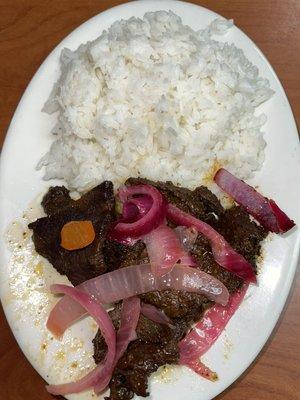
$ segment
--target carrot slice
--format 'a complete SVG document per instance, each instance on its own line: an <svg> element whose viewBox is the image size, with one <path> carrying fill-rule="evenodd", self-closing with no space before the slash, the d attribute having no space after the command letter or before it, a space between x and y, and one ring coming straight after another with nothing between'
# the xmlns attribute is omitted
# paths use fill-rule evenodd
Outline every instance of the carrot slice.
<svg viewBox="0 0 300 400"><path fill-rule="evenodd" d="M81 221L71 221L67 223L62 227L61 234L61 247L67 250L75 250L83 248L87 246L93 242L95 238L95 233L94 228L92 222L87 220Z"/></svg>

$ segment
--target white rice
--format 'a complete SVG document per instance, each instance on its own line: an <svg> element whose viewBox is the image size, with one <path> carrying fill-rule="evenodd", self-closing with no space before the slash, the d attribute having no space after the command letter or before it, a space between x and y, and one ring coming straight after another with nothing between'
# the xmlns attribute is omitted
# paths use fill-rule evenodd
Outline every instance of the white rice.
<svg viewBox="0 0 300 400"><path fill-rule="evenodd" d="M267 80L259 76L257 67L251 64L242 51L232 44L224 43L213 39L214 35L223 34L232 26L232 21L217 19L205 29L197 32L182 24L181 19L171 12L160 11L148 13L141 19L133 18L116 22L96 40L80 46L75 52L65 48L61 55L61 76L43 110L49 113L58 112L58 121L52 132L56 135L50 150L39 163L39 168L46 166L44 179L63 178L72 190L85 191L107 178L119 186L128 176L141 176L156 180L168 180L192 188L203 182L208 173L216 164L225 166L244 180L263 164L265 143L261 129L266 120L265 115L254 116L256 107L270 98L273 92Z"/></svg>

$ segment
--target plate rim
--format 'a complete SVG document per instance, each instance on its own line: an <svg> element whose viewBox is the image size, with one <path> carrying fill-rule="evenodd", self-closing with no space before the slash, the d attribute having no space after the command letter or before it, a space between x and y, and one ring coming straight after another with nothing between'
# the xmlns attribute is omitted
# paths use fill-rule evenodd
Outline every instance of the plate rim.
<svg viewBox="0 0 300 400"><path fill-rule="evenodd" d="M297 235L291 257L291 262L284 286L282 288L284 293L276 303L275 318L266 333L266 340L259 346L251 362L245 362L240 365L239 370L230 381L230 383L223 383L221 389L215 396L230 388L233 383L246 372L257 359L263 349L269 342L272 337L272 333L277 325L280 321L280 317L284 314L289 296L292 295L291 287L296 276L296 271L300 254L300 232L297 228ZM51 59L62 43L69 39L77 31L86 25L90 24L92 20L96 20L100 15L112 13L118 11L122 12L122 8L127 8L134 4L139 3L146 5L153 4L154 0L140 0L125 3L109 8L97 14L79 25L61 40L46 57L35 72L22 95L11 119L2 148L0 162L0 182L2 177L3 166L11 146L12 134L15 124L21 111L24 100L30 89L32 83L36 76L40 74L42 66ZM288 106L288 111L292 118L293 124L293 129L297 136L297 125L295 117L287 95L281 83L270 62L253 40L239 28L235 26L240 35L247 38L268 67L280 90L282 96L284 96ZM0 294L2 307L11 331L15 338L24 355L27 359L26 352L22 345L19 342L12 327L8 316L6 312L6 307L3 305L0 285ZM175 2L196 9L201 9L213 14L217 17L222 16L205 7L191 3L182 1ZM162 0L159 4L173 4L174 0ZM33 368L40 374L39 370L33 366L29 360L28 360ZM0 200L0 209L3 207L2 198ZM1 263L3 265L2 254L0 257ZM1 246L3 246L3 239L1 238ZM2 181L0 184L2 187Z"/></svg>

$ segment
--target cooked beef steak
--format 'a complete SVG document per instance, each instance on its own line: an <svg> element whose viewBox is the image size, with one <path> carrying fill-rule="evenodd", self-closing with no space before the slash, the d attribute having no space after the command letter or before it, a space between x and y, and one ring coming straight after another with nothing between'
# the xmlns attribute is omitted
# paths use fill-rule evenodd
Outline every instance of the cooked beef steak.
<svg viewBox="0 0 300 400"><path fill-rule="evenodd" d="M203 296L199 294L182 291L172 290L165 290L163 291L156 291L147 293L140 296L145 303L151 304L159 308L164 311L167 316L173 319L184 318L192 322L198 319L202 313L207 307L211 303L208 299Z"/></svg>
<svg viewBox="0 0 300 400"><path fill-rule="evenodd" d="M224 214L224 210L219 200L207 187L203 186L198 186L200 187L195 188L193 192L197 200L202 202L204 207L205 213L215 213L218 217Z"/></svg>
<svg viewBox="0 0 300 400"><path fill-rule="evenodd" d="M77 285L88 279L95 277L106 271L106 267L103 258L103 253L102 249L106 236L108 227L113 219L115 202L112 183L106 181L84 195L77 202L68 198L68 194L65 188L51 188L44 198L42 203L45 210L49 215L34 222L29 224L29 228L33 230L33 239L36 251L49 260L59 273L66 275L73 284ZM88 220L92 221L96 236L94 241L88 246L82 249L71 251L66 250L60 246L60 232L65 223L74 220ZM61 204L65 204L61 210ZM67 206L67 199L69 203Z"/></svg>
<svg viewBox="0 0 300 400"><path fill-rule="evenodd" d="M254 222L250 220L249 216L239 207L235 207L229 210L224 210L219 201L207 188L202 186L192 191L174 186L172 183L154 182L148 180L130 178L125 184L135 184L146 183L154 185L163 193L167 200L180 208L213 225L227 239L229 243L247 259L255 264L255 260L260 250L260 242L266 236L266 232ZM145 344L151 343L151 348L153 352L166 355L153 347L155 337L159 338L159 343L165 343L163 337L168 338L172 344L166 331L157 331L153 328L158 325L141 316L137 327L138 343L132 343L117 366L110 384L111 391L110 400L126 400L132 398L134 393L145 396L147 388L147 378L150 374L147 370L135 369L135 365L150 365L150 372L155 371L159 366L148 352L148 348ZM193 321L199 320L201 315L212 303L203 296L181 291L168 290L147 293L139 296L146 302L154 305L164 311L174 322L174 333L177 329L178 334L173 337L174 343L180 341L180 336L186 331ZM232 294L242 285L242 280L217 264L214 259L209 242L204 236L199 234L191 252L198 262L201 269L221 280ZM118 260L120 267L147 261L144 244L138 241L132 248L108 241L105 246L105 259L111 270L117 268ZM95 359L98 363L106 352L106 346L99 332L94 339L95 353ZM166 358L162 364L167 363ZM137 381L139 386L135 387ZM144 325L142 321L147 321ZM145 326L145 331L141 328ZM173 359L173 363L178 361Z"/></svg>
<svg viewBox="0 0 300 400"><path fill-rule="evenodd" d="M156 306L162 310L171 318L180 318L184 317L192 321L200 315L210 302L203 296L198 294L181 291L169 290L157 291L148 293L140 296L145 302ZM146 248L143 242L139 241L132 246L123 245L113 241L107 240L103 248L104 256L104 260L109 270L112 270L137 264L150 262L147 256ZM220 274L223 273L223 269L216 264L215 271L217 276L217 269L220 269ZM236 279L233 275L232 280Z"/></svg>
<svg viewBox="0 0 300 400"><path fill-rule="evenodd" d="M192 191L188 189L176 186L171 182L154 182L150 180L142 178L129 178L126 182L127 185L134 185L146 183L155 186L165 196L168 201L185 211L210 224L226 238L226 240L256 268L255 261L260 252L260 242L267 236L268 232L261 226L251 220L248 213L238 206L225 210L218 199L207 187L203 186L197 187Z"/></svg>
<svg viewBox="0 0 300 400"><path fill-rule="evenodd" d="M248 213L241 207L237 206L234 206L226 211L226 213L221 216L215 226L215 228L219 231L238 253L242 254L252 265L256 272L256 260L260 253L261 249L261 242L269 234L266 230L255 222L251 220Z"/></svg>
<svg viewBox="0 0 300 400"><path fill-rule="evenodd" d="M201 186L192 191L182 187L176 186L171 182L155 182L141 178L130 178L124 183L128 185L149 184L156 187L165 197L168 201L183 210L208 223L212 223L220 216L224 213L224 209L215 195L209 191L205 186Z"/></svg>
<svg viewBox="0 0 300 400"><path fill-rule="evenodd" d="M170 326L153 322L141 314L138 323L136 331L137 335L137 339L144 343L160 344L167 343L171 340L180 340L189 327L189 324L183 320L174 321L174 325L170 327ZM100 331L98 331L93 341L94 347L94 358L96 363L98 363L103 359L107 349L107 347L103 337ZM121 310L121 302L114 309L109 312L109 314L116 330L118 330L120 326Z"/></svg>
<svg viewBox="0 0 300 400"><path fill-rule="evenodd" d="M255 261L260 252L260 242L266 237L267 233L263 228L250 219L249 215L240 207L235 206L228 210L224 209L215 195L203 186L198 187L192 191L188 189L176 186L169 182L155 182L141 178L129 178L126 182L127 185L134 185L144 183L153 185L162 192L169 202L173 203L179 208L210 224L225 237L228 242L253 265L256 271L256 265ZM223 282L230 292L234 292L243 284L241 279L220 267L214 260L209 242L203 235L199 235L195 244L191 252L199 264L200 268L206 272L211 274ZM163 309L169 316L169 310L156 299L155 304ZM145 294L145 299L152 297L150 302L153 303L153 294Z"/></svg>
<svg viewBox="0 0 300 400"><path fill-rule="evenodd" d="M110 393L109 400L129 400L136 394L144 397L148 395L147 389L148 385L148 377L161 366L167 364L177 364L179 359L178 342L173 340L167 343L158 344L146 343L136 340L129 345L127 350L123 356L116 365L112 379L110 383Z"/></svg>
<svg viewBox="0 0 300 400"><path fill-rule="evenodd" d="M104 260L106 264L109 271L145 262L149 262L147 255L145 244L141 240L137 241L134 245L130 246L124 245L113 240L107 239L105 242L103 250L104 256Z"/></svg>
<svg viewBox="0 0 300 400"><path fill-rule="evenodd" d="M228 271L223 268L215 262L209 242L203 235L199 234L191 250L191 253L199 266L200 269L212 275L218 279L226 286L230 293L234 292L241 286L243 282L240 278Z"/></svg>
<svg viewBox="0 0 300 400"><path fill-rule="evenodd" d="M181 321L176 321L172 327L165 325L156 323L141 315L140 316L136 330L137 336L137 340L129 345L124 355L119 361L114 371L113 377L110 383L110 387L111 391L109 399L114 400L127 400L132 398L134 393L143 396L147 395L148 378L152 372L156 371L159 366L170 363L174 364L178 363L178 342L189 328L189 324L183 320ZM94 347L94 359L97 364L104 358L107 347L99 330L93 341ZM120 327L121 305L120 302L109 314L116 329Z"/></svg>
<svg viewBox="0 0 300 400"><path fill-rule="evenodd" d="M211 304L205 297L198 294L181 291L169 290L157 291L144 294L140 297L146 302L152 304L161 309L171 318L187 318L191 321L194 321L198 319L203 311ZM221 267L215 262L209 242L204 236L199 234L191 250L191 253L198 264L200 269L212 275L221 281L226 286L230 293L234 292L239 288L240 288L243 282L240 278Z"/></svg>
<svg viewBox="0 0 300 400"><path fill-rule="evenodd" d="M106 236L109 225L115 218L115 204L112 183L104 182L75 201L71 198L67 189L63 187L52 187L44 197L42 203L47 216L36 221L28 226L33 230L33 238L36 250L48 259L60 273L66 274L74 285L105 272L149 261L145 245L141 240L132 246L126 246L110 240ZM161 365L178 363L179 356L178 342L190 328L192 323L200 319L201 315L213 303L201 295L182 291L166 290L151 292L140 296L141 300L162 309L172 321L172 326L155 323L141 314L137 326L137 340L130 343L126 351L116 366L109 386L111 390L109 400L130 400L135 394L147 396L147 379ZM260 243L268 233L250 219L247 213L241 207L234 207L229 210L224 210L216 196L205 187L201 186L192 191L175 185L170 182L154 182L140 178L129 178L125 184L150 184L158 188L169 201L181 209L210 224L225 237L228 242L256 268L255 261L260 251ZM201 269L221 280L232 294L242 285L242 280L222 268L215 262L209 242L203 235L199 234L191 250L193 256ZM67 251L60 246L60 232L64 224L73 220L91 220L96 233L96 238L92 244L81 250ZM94 347L94 358L97 364L102 361L106 353L107 346L99 330L93 341ZM122 303L120 303L109 313L116 330L119 329Z"/></svg>
<svg viewBox="0 0 300 400"><path fill-rule="evenodd" d="M62 186L57 186L53 187L50 187L48 191L44 196L41 203L46 214L49 215L54 214L58 212L60 212L65 208L76 203L70 196L69 191L66 187Z"/></svg>

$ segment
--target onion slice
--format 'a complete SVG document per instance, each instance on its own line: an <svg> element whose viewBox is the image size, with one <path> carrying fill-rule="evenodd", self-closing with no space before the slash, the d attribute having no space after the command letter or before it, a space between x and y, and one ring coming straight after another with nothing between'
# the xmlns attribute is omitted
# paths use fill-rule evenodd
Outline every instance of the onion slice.
<svg viewBox="0 0 300 400"><path fill-rule="evenodd" d="M190 254L186 253L183 257L179 258L181 259L179 260L181 265L185 265L193 267L196 267L197 265L196 261L193 258Z"/></svg>
<svg viewBox="0 0 300 400"><path fill-rule="evenodd" d="M127 222L133 222L140 218L138 207L134 204L128 201L129 202L124 203L122 209L122 221Z"/></svg>
<svg viewBox="0 0 300 400"><path fill-rule="evenodd" d="M165 324L167 325L172 324L171 320L164 312L153 305L143 303L141 307L141 314L142 314L149 319L157 323L161 324Z"/></svg>
<svg viewBox="0 0 300 400"><path fill-rule="evenodd" d="M174 266L179 260L183 259L185 265L195 264L183 248L177 235L174 230L163 224L146 235L142 239L146 246L151 266L152 273L156 276L161 276L171 271Z"/></svg>
<svg viewBox="0 0 300 400"><path fill-rule="evenodd" d="M219 280L208 274L198 269L180 265L175 265L171 272L163 276L156 276L152 273L150 264L142 264L123 268L110 272L89 280L76 287L84 292L88 293L98 302L105 304L111 303L137 295L158 290L172 289L198 293L203 295L211 300L224 305L228 303L229 295L228 290ZM68 296L64 296L55 306L50 313L47 323L48 328L55 336L61 336L65 330L79 318L85 314L85 309L79 308L75 301Z"/></svg>
<svg viewBox="0 0 300 400"><path fill-rule="evenodd" d="M203 317L179 344L180 358L180 364L189 366L193 369L194 363L198 361L199 357L206 353L215 342L226 326L228 322L240 305L248 288L248 284L245 284L241 290L231 295L227 306L215 305L207 310Z"/></svg>
<svg viewBox="0 0 300 400"><path fill-rule="evenodd" d="M141 309L140 299L137 297L132 297L124 300L122 305L121 320L120 327L117 333L117 348L116 350L115 365L122 356L126 350L129 343L137 338L136 331Z"/></svg>
<svg viewBox="0 0 300 400"><path fill-rule="evenodd" d="M202 362L199 360L194 360L192 361L191 361L187 364L186 365L199 375L209 380L214 382L218 380L218 376L216 372L214 372Z"/></svg>
<svg viewBox="0 0 300 400"><path fill-rule="evenodd" d="M277 233L283 233L289 230L295 226L295 224L277 205L274 201L263 196L252 187L233 175L225 169L221 168L216 172L214 179L218 186L233 198L236 202L244 207L246 211L250 214L264 227L269 231Z"/></svg>
<svg viewBox="0 0 300 400"><path fill-rule="evenodd" d="M144 195L140 195L142 196L135 197L128 200L123 203L122 214L122 221L125 222L133 222L140 219L143 216L151 209L153 202L152 198L150 196Z"/></svg>
<svg viewBox="0 0 300 400"><path fill-rule="evenodd" d="M223 237L223 236L216 231L208 224L182 211L172 204L168 204L167 209L167 218L179 225L183 225L189 227L194 227L197 231L205 236L209 241L212 248L213 255L215 260L219 265L247 281L255 283L256 281L256 276L250 263L246 261L244 257L236 252Z"/></svg>
<svg viewBox="0 0 300 400"><path fill-rule="evenodd" d="M62 293L67 295L75 304L79 303L96 321L104 338L108 348L107 353L103 362L95 367L94 369L85 376L77 381L64 384L54 385L50 385L46 387L49 392L54 395L64 395L72 393L78 393L91 388L94 388L97 393L105 389L109 382L110 381L113 369L116 351L116 336L113 324L108 314L101 304L97 303L92 297L76 288L60 284L50 286L53 293Z"/></svg>
<svg viewBox="0 0 300 400"><path fill-rule="evenodd" d="M178 236L181 243L183 247L187 252L191 250L197 238L198 234L197 230L193 227L177 226L174 230Z"/></svg>
<svg viewBox="0 0 300 400"><path fill-rule="evenodd" d="M139 216L141 217L148 213L148 212L151 208L153 204L153 200L150 196L146 195L144 195L140 196L131 198L128 202L134 205L135 205L138 210Z"/></svg>
<svg viewBox="0 0 300 400"><path fill-rule="evenodd" d="M138 213L135 221L125 221L122 219L114 226L109 235L111 239L125 243L130 243L129 239L136 239L148 233L159 226L164 221L166 213L166 203L161 193L155 188L149 185L138 185L136 186L125 187L120 188L118 193L121 201L124 205L128 201L138 209ZM151 208L147 210L150 204L149 200L145 201L146 197L143 197L144 199L141 204L141 198L136 196L146 196L151 199ZM131 207L130 215L133 215L133 210Z"/></svg>

